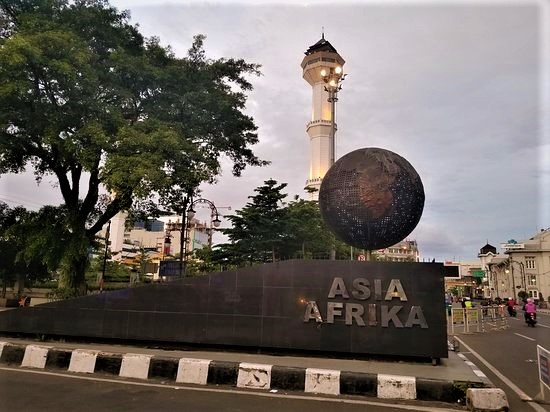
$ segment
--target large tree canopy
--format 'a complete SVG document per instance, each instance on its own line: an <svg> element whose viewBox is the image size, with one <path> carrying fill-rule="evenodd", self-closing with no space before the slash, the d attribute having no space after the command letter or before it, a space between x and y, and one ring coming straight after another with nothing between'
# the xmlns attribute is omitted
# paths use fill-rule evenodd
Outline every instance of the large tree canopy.
<svg viewBox="0 0 550 412"><path fill-rule="evenodd" d="M223 155L233 161L233 174L239 175L246 165L264 165L249 148L258 141L254 120L245 114L246 92L252 89L247 75L259 74L257 65L236 59L207 60L203 47L204 36L196 36L187 56L179 59L155 38L145 40L126 15L100 0L0 0L0 173L20 173L31 167L39 181L45 175L54 175L65 205L55 210L72 251L63 258L66 285L82 290L88 249L96 234L117 212L139 206L161 205L179 211L185 207L184 200L203 181L213 181L220 171L220 159ZM102 187L112 196L101 196Z"/></svg>

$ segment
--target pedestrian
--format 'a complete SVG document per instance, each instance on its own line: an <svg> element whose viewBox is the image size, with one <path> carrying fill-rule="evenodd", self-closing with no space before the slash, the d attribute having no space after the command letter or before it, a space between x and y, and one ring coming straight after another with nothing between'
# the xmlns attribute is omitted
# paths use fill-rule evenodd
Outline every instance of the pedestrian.
<svg viewBox="0 0 550 412"><path fill-rule="evenodd" d="M469 308L468 309L472 308L472 302L470 298L468 296L465 301L465 308Z"/></svg>

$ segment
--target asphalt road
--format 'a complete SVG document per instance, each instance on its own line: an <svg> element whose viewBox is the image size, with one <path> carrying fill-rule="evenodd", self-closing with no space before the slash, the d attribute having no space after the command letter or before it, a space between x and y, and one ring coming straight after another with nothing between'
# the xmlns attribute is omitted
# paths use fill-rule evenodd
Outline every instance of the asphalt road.
<svg viewBox="0 0 550 412"><path fill-rule="evenodd" d="M236 412L254 411L271 412L292 411L309 412L330 411L357 412L361 411L378 412L409 411L442 412L446 411L457 412L457 409L450 406L423 402L411 402L399 405L355 397L322 397L293 394L243 391L227 387L177 387L160 383L136 382L119 379L101 378L65 373L61 374L13 368L0 368L0 411L49 412L126 411L182 411L215 412L223 411Z"/></svg>
<svg viewBox="0 0 550 412"><path fill-rule="evenodd" d="M517 318L508 318L510 329L471 334L458 334L457 336L463 343L459 351L484 372L494 384L506 392L510 405L510 411L550 411L550 405L523 402L521 398L535 398L540 392L537 358L537 344L550 351L550 315L538 314L538 323L536 328L529 327L524 323L523 312L519 309Z"/></svg>

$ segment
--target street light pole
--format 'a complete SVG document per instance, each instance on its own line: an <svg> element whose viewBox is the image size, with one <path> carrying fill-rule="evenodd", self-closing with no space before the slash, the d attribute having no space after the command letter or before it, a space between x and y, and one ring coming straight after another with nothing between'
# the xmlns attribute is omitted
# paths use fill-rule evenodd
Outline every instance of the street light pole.
<svg viewBox="0 0 550 412"><path fill-rule="evenodd" d="M192 195L188 194L184 197L182 205L181 228L180 238L179 269L180 277L183 277L185 272L184 269L184 255L186 251L186 246L187 240L186 242L187 232L187 210L190 200L191 196Z"/></svg>
<svg viewBox="0 0 550 412"><path fill-rule="evenodd" d="M330 141L330 153L329 168L335 163L336 153L336 146L335 142L336 132L336 124L335 120L336 104L338 100L337 93L342 88L341 83L345 78L347 74L343 74L343 70L341 66L335 66L337 67L331 68L327 71L327 69L322 69L320 73L322 78L326 85L324 89L329 94L327 101L331 103L331 118Z"/></svg>
<svg viewBox="0 0 550 412"><path fill-rule="evenodd" d="M180 253L180 259L182 263L180 265L181 271L180 273L183 278L186 273L187 259L186 255L189 241L189 233L188 228L190 223L194 217L196 212L193 208L193 206L199 203L207 203L211 209L211 230L209 236L209 244L211 247L211 240L213 229L219 227L221 222L217 208L212 201L204 198L199 198L195 200L185 198L188 200L188 207L184 211L184 216L182 219L183 240L182 245L183 253Z"/></svg>
<svg viewBox="0 0 550 412"><path fill-rule="evenodd" d="M341 83L345 78L346 74L343 74L343 70L341 66L335 66L337 67L326 69L322 69L320 73L323 80L326 85L324 89L328 94L328 98L327 100L331 105L330 141L329 139L330 146L329 169L335 163L336 153L336 145L335 141L336 135L336 124L335 120L337 96L338 91L342 88ZM333 244L330 251L330 260L336 260L336 253L335 244Z"/></svg>
<svg viewBox="0 0 550 412"><path fill-rule="evenodd" d="M510 266L512 269L512 276L513 274L513 263L519 264L520 268L520 272L522 287L525 293L527 293L527 288L525 274L525 268L523 262L518 261L514 260L511 258L509 258L509 262Z"/></svg>
<svg viewBox="0 0 550 412"><path fill-rule="evenodd" d="M498 280L498 271L496 272L494 272L492 267L491 266L489 270L492 278L492 282L495 286L495 291L497 299L499 297Z"/></svg>
<svg viewBox="0 0 550 412"><path fill-rule="evenodd" d="M510 266L511 270L506 269L505 272L508 273L506 274L511 273L512 286L513 296L514 299L517 299L517 296L515 284L515 278L513 269L513 265L510 264Z"/></svg>

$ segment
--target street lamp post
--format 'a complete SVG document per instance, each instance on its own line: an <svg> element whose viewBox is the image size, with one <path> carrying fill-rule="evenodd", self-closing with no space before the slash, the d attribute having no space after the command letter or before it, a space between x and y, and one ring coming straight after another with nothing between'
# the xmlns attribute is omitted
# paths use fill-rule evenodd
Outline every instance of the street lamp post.
<svg viewBox="0 0 550 412"><path fill-rule="evenodd" d="M511 272L512 287L513 297L515 299L517 299L517 296L515 284L515 278L513 270L513 266L510 265L511 269L511 271L507 269L505 271L506 275L507 274Z"/></svg>
<svg viewBox="0 0 550 412"><path fill-rule="evenodd" d="M336 66L327 69L323 68L320 73L321 77L326 85L325 85L324 90L328 93L328 97L327 101L331 104L330 142L330 149L329 168L335 163L336 153L336 145L335 141L336 133L336 124L335 120L337 96L338 92L342 88L341 83L346 77L341 66ZM332 245L330 253L330 260L335 260L336 254L335 245Z"/></svg>
<svg viewBox="0 0 550 412"><path fill-rule="evenodd" d="M498 278L497 273L499 272L494 272L492 267L490 267L489 270L491 278L490 285L492 284L496 287L495 288L496 297L500 297L499 295L498 282Z"/></svg>
<svg viewBox="0 0 550 412"><path fill-rule="evenodd" d="M336 131L335 113L336 109L336 103L338 100L337 94L342 87L341 83L345 78L347 74L343 74L343 70L341 66L335 66L337 67L326 69L322 69L320 73L322 78L326 85L324 89L329 95L327 100L331 105L331 118L330 141L330 158L329 167L335 163L336 153L335 135Z"/></svg>
<svg viewBox="0 0 550 412"><path fill-rule="evenodd" d="M184 217L182 220L182 232L183 242L182 253L180 253L180 272L181 276L185 276L187 263L186 255L189 241L189 224L197 212L193 209L193 206L199 203L204 203L210 206L211 212L211 225L209 237L209 245L211 246L213 228L219 227L221 222L217 208L212 201L204 198L200 198L190 202L188 207L184 213Z"/></svg>
<svg viewBox="0 0 550 412"><path fill-rule="evenodd" d="M515 263L519 265L520 269L520 271L521 281L524 292L527 292L527 288L525 274L525 268L523 262L518 261L514 260L511 258L509 258L509 266L511 267L512 277L513 275L513 264Z"/></svg>

